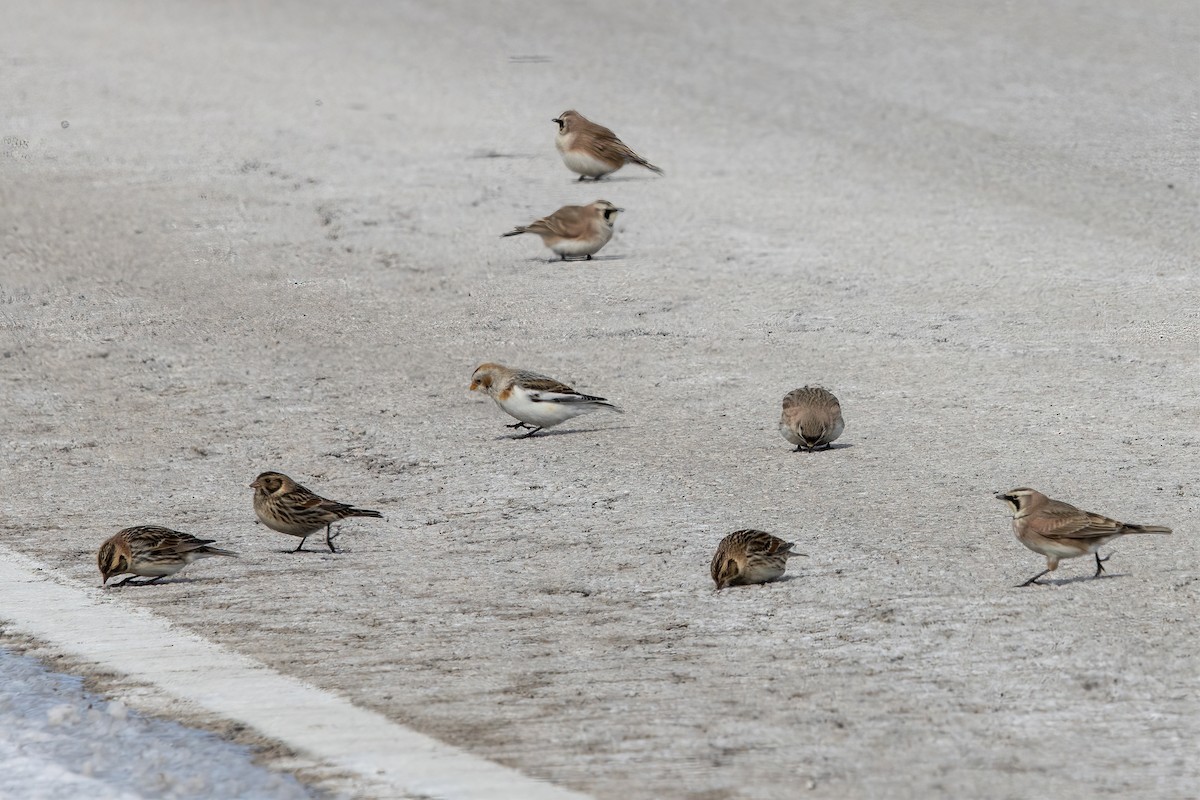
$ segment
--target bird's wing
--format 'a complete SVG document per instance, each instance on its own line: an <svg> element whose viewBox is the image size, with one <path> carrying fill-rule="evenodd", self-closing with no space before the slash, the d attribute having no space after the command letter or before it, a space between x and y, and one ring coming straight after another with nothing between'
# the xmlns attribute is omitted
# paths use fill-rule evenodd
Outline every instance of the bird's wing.
<svg viewBox="0 0 1200 800"><path fill-rule="evenodd" d="M584 127L584 135L576 138L574 144L600 160L611 161L640 160L636 153L618 138L611 129L589 122Z"/></svg>
<svg viewBox="0 0 1200 800"><path fill-rule="evenodd" d="M542 235L547 234L563 238L572 239L580 238L588 234L591 222L586 214L586 209L578 206L567 206L546 217L535 221L526 227L526 230Z"/></svg>
<svg viewBox="0 0 1200 800"><path fill-rule="evenodd" d="M1076 539L1105 538L1119 534L1124 526L1120 522L1100 515L1082 511L1070 505L1052 500L1042 511L1042 517L1036 529L1037 533L1046 538L1053 539L1071 538Z"/></svg>
<svg viewBox="0 0 1200 800"><path fill-rule="evenodd" d="M747 544L747 551L752 552L756 551L768 555L772 555L789 550L794 544L764 532L761 535L753 537Z"/></svg>
<svg viewBox="0 0 1200 800"><path fill-rule="evenodd" d="M184 553L202 548L216 540L204 540L185 533L162 529L164 530L145 534L141 537L144 550L148 553Z"/></svg>
<svg viewBox="0 0 1200 800"><path fill-rule="evenodd" d="M565 395L579 395L572 387L547 376L526 372L519 372L514 377L514 383L531 392L564 394Z"/></svg>

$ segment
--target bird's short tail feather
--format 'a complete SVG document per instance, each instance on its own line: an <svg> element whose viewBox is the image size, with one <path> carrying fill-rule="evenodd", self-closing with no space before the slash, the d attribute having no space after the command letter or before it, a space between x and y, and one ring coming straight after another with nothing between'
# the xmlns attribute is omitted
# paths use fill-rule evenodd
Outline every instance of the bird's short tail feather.
<svg viewBox="0 0 1200 800"><path fill-rule="evenodd" d="M1127 524L1125 533L1141 533L1164 534L1172 534L1172 529L1164 526L1148 525L1141 525Z"/></svg>
<svg viewBox="0 0 1200 800"><path fill-rule="evenodd" d="M634 154L631 160L636 164L652 171L660 175L665 175L664 170L652 164L641 157Z"/></svg>
<svg viewBox="0 0 1200 800"><path fill-rule="evenodd" d="M232 557L239 557L238 553L224 549L208 546L201 548L199 552L209 555Z"/></svg>
<svg viewBox="0 0 1200 800"><path fill-rule="evenodd" d="M382 513L372 510L353 508L347 510L347 516L383 518Z"/></svg>

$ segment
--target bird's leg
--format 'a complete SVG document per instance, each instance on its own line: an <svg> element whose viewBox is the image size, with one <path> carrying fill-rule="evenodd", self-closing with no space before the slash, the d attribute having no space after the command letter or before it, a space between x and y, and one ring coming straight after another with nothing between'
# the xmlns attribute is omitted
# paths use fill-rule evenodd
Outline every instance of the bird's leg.
<svg viewBox="0 0 1200 800"><path fill-rule="evenodd" d="M540 431L543 427L535 427L529 432L517 438L523 439L528 438Z"/></svg>
<svg viewBox="0 0 1200 800"><path fill-rule="evenodd" d="M586 175L581 174L577 180L577 182L582 182L586 179Z"/></svg>
<svg viewBox="0 0 1200 800"><path fill-rule="evenodd" d="M1037 584L1038 579L1053 570L1047 569L1042 572L1038 574L1021 584L1019 584L1017 588L1025 587L1030 585Z"/></svg>
<svg viewBox="0 0 1200 800"><path fill-rule="evenodd" d="M165 575L161 575L135 585L148 585L156 583L166 577Z"/></svg>
<svg viewBox="0 0 1200 800"><path fill-rule="evenodd" d="M519 429L528 427L532 427L523 422L519 421L517 423L509 425L505 425L506 428Z"/></svg>
<svg viewBox="0 0 1200 800"><path fill-rule="evenodd" d="M802 445L798 444L793 452L801 452L804 450L803 449Z"/></svg>
<svg viewBox="0 0 1200 800"><path fill-rule="evenodd" d="M124 579L114 584L111 584L115 587L118 587L126 585L136 577L136 575L131 575Z"/></svg>
<svg viewBox="0 0 1200 800"><path fill-rule="evenodd" d="M1095 553L1096 567L1096 571L1093 577L1098 577L1106 572L1103 566L1103 563L1108 561L1112 556L1112 554L1103 559L1100 558L1098 552Z"/></svg>
<svg viewBox="0 0 1200 800"><path fill-rule="evenodd" d="M590 254L588 254L584 260L590 261L591 259L592 261L592 255Z"/></svg>
<svg viewBox="0 0 1200 800"><path fill-rule="evenodd" d="M302 537L300 542L296 549L289 552L294 553L303 551L303 544L305 543L307 536Z"/></svg>
<svg viewBox="0 0 1200 800"><path fill-rule="evenodd" d="M327 534L326 543L331 553L337 553L338 551L334 548L333 541L340 533L340 528L337 534L332 532L332 522L327 524Z"/></svg>

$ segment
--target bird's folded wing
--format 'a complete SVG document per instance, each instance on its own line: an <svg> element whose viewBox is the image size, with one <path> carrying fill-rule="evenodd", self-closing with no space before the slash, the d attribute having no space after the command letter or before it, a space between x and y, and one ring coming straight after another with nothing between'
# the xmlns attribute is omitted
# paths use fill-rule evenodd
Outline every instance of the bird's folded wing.
<svg viewBox="0 0 1200 800"><path fill-rule="evenodd" d="M1044 516L1045 521L1036 531L1041 535L1050 539L1070 538L1079 539L1100 538L1109 537L1119 533L1124 525L1106 517L1073 509L1060 511L1047 509Z"/></svg>
<svg viewBox="0 0 1200 800"><path fill-rule="evenodd" d="M535 221L528 226L526 230L539 234L548 234L564 238L572 239L584 236L588 231L588 223L583 214L583 209L578 207L565 207L549 216Z"/></svg>
<svg viewBox="0 0 1200 800"><path fill-rule="evenodd" d="M606 131L607 135L599 134L592 137L581 137L577 141L577 145L597 159L603 161L623 161L635 156L634 152L610 131Z"/></svg>
<svg viewBox="0 0 1200 800"><path fill-rule="evenodd" d="M560 393L566 395L579 395L573 388L555 379L529 372L519 372L515 377L515 382L522 387L531 392L539 392Z"/></svg>
<svg viewBox="0 0 1200 800"><path fill-rule="evenodd" d="M146 552L157 553L182 553L201 548L215 540L201 540L189 535L181 534L158 534L146 543Z"/></svg>
<svg viewBox="0 0 1200 800"><path fill-rule="evenodd" d="M528 393L530 401L537 402L544 402L568 404L575 403L586 403L603 402L604 398L601 398L574 393L566 393L546 391L532 390Z"/></svg>

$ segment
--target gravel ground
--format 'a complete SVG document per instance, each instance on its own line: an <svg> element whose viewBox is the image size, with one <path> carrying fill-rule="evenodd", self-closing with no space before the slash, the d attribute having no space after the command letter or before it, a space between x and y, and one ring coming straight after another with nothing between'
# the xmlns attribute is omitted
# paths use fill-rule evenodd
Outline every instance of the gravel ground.
<svg viewBox="0 0 1200 800"><path fill-rule="evenodd" d="M217 539L244 557L194 565L178 580L120 595L201 635L471 752L600 798L1185 797L1198 786L1196 652L1200 578L1192 526L1200 503L1200 296L1197 264L1200 14L1193 2L972 5L850 2L583 6L567 3L92 3L53 0L9 8L0 31L0 205L0 406L7 435L0 466L2 542L94 585L97 544L123 526L156 522ZM1014 540L997 491L1022 485L1126 521L1173 525L1175 536L1120 540L1102 581L1082 561L1066 562L1050 586L1014 589L1044 563ZM624 416L594 414L527 441L513 441L498 408L466 390L474 365L490 359L541 371L622 405ZM322 494L386 513L345 524L341 553L286 554L295 541L255 524L247 484L263 469L282 470ZM513 225L599 196L627 209L602 260L554 265L533 237L499 239ZM554 152L551 118L570 106L609 126L667 176L629 167L597 186L574 183ZM793 538L804 553L783 582L713 594L707 564L718 539L742 526ZM848 428L834 451L794 454L776 430L781 396L804 383L823 383L841 398Z"/></svg>

